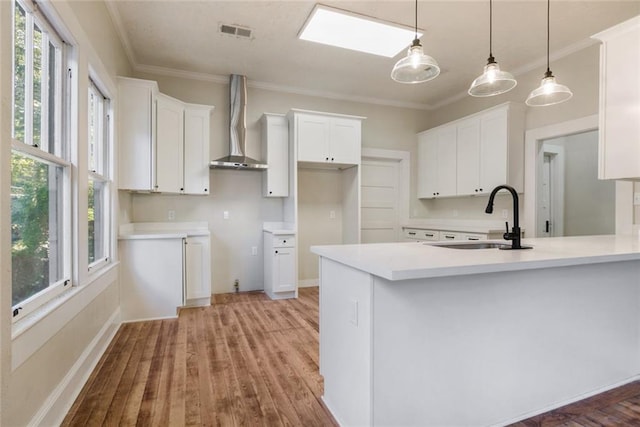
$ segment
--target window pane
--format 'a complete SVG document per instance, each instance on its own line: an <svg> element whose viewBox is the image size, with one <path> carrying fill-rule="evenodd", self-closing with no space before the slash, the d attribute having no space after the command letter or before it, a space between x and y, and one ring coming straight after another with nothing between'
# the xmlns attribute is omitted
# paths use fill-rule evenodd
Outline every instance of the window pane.
<svg viewBox="0 0 640 427"><path fill-rule="evenodd" d="M26 50L25 46L26 28L26 15L24 10L16 2L15 6L14 23L14 110L13 118L14 122L13 137L18 140L24 142L25 138L25 66L26 62L25 54Z"/></svg>
<svg viewBox="0 0 640 427"><path fill-rule="evenodd" d="M105 202L104 204L106 188L105 182L91 180L89 181L88 202L88 228L89 264L102 259L106 257L105 250Z"/></svg>
<svg viewBox="0 0 640 427"><path fill-rule="evenodd" d="M56 77L59 69L59 50L49 41L48 50L49 54L48 65L48 72L45 78L48 91L47 101L48 99L48 128L46 133L48 137L48 152L61 156L63 155L61 147L57 147L57 142L60 140L55 136L57 131L56 126L57 122L56 117L57 110L56 103L61 101L60 98L58 85L60 80Z"/></svg>
<svg viewBox="0 0 640 427"><path fill-rule="evenodd" d="M89 136L88 152L89 156L89 170L92 171L97 172L96 165L96 140L97 124L96 105L97 101L95 92L90 89L89 94L89 130L88 128Z"/></svg>
<svg viewBox="0 0 640 427"><path fill-rule="evenodd" d="M63 167L51 165L27 156L14 152L12 158L11 211L12 226L11 230L12 250L12 305L24 300L62 279L64 274L63 263L62 209Z"/></svg>
<svg viewBox="0 0 640 427"><path fill-rule="evenodd" d="M33 139L32 144L39 147L45 148L47 147L42 147L41 128L42 130L42 96L43 56L43 50L42 46L43 40L43 35L41 30L34 23L33 34L33 131Z"/></svg>

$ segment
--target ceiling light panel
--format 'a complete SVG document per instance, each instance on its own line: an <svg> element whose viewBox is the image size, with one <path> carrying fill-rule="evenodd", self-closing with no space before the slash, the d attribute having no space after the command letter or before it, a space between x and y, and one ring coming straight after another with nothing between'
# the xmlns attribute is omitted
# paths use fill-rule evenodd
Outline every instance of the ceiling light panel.
<svg viewBox="0 0 640 427"><path fill-rule="evenodd" d="M408 42L414 38L415 34L414 30L395 24L382 21L374 18L320 5L316 5L299 34L300 39L343 48L377 55L387 57L393 57L408 47ZM418 37L422 36L422 32L418 32Z"/></svg>

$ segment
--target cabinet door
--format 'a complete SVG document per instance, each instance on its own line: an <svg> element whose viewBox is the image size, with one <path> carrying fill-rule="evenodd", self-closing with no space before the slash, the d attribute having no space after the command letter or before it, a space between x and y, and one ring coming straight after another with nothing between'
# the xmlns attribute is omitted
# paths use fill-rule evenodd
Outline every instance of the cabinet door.
<svg viewBox="0 0 640 427"><path fill-rule="evenodd" d="M437 168L438 175L437 180L438 185L437 196L441 197L446 196L452 196L456 195L457 188L456 149L456 126L451 126L440 130L437 134L438 141Z"/></svg>
<svg viewBox="0 0 640 427"><path fill-rule="evenodd" d="M183 192L187 194L209 194L209 174L210 119L211 107L199 107L187 105L184 114L184 188Z"/></svg>
<svg viewBox="0 0 640 427"><path fill-rule="evenodd" d="M508 183L507 171L508 159L508 113L506 109L493 112L481 117L480 130L481 128L480 141L480 183L481 193L490 193L496 186Z"/></svg>
<svg viewBox="0 0 640 427"><path fill-rule="evenodd" d="M599 145L599 162L598 179L640 179L640 120L638 120L638 110L640 103L640 51L639 45L640 35L640 15L602 32L594 37L603 41L600 50L600 95L599 116L600 122Z"/></svg>
<svg viewBox="0 0 640 427"><path fill-rule="evenodd" d="M360 120L337 118L333 117L331 121L329 144L329 161L342 164L352 164L356 165L361 163L361 124Z"/></svg>
<svg viewBox="0 0 640 427"><path fill-rule="evenodd" d="M274 248L273 269L273 291L277 292L294 291L296 287L295 272L295 248Z"/></svg>
<svg viewBox="0 0 640 427"><path fill-rule="evenodd" d="M288 123L285 117L281 116L264 116L262 126L262 140L263 158L267 160L268 169L263 172L263 195L266 197L288 197L289 193L289 166Z"/></svg>
<svg viewBox="0 0 640 427"><path fill-rule="evenodd" d="M155 153L155 99L157 88L154 82L123 78L119 78L118 112L119 144L119 161L118 165L119 175L118 185L120 189L149 191L154 189L155 182L153 161Z"/></svg>
<svg viewBox="0 0 640 427"><path fill-rule="evenodd" d="M330 118L328 117L303 114L298 114L296 117L296 137L298 153L298 161L317 162L329 162L328 145L330 130Z"/></svg>
<svg viewBox="0 0 640 427"><path fill-rule="evenodd" d="M156 125L157 131L156 178L155 190L160 192L177 193L184 191L183 175L184 135L184 105L179 101L162 94L159 94L157 98Z"/></svg>
<svg viewBox="0 0 640 427"><path fill-rule="evenodd" d="M438 170L438 141L436 132L428 132L419 135L418 148L418 175L417 192L418 198L431 198L436 197L438 185L437 181L438 177L437 168Z"/></svg>
<svg viewBox="0 0 640 427"><path fill-rule="evenodd" d="M198 236L196 237L189 237L186 239L185 254L186 300L211 297L209 243L209 236Z"/></svg>
<svg viewBox="0 0 640 427"><path fill-rule="evenodd" d="M457 157L457 195L469 195L478 194L480 187L480 122L478 118L474 118L463 121L457 125L457 139L456 143Z"/></svg>

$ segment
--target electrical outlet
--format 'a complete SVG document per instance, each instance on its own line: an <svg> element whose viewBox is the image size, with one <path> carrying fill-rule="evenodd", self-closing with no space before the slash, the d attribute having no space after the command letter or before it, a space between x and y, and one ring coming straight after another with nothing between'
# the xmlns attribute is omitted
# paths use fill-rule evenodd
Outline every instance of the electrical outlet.
<svg viewBox="0 0 640 427"><path fill-rule="evenodd" d="M224 211L223 214L223 219L228 220L229 218L229 211Z"/></svg>
<svg viewBox="0 0 640 427"><path fill-rule="evenodd" d="M168 220L175 220L175 210L168 210L167 215Z"/></svg>
<svg viewBox="0 0 640 427"><path fill-rule="evenodd" d="M634 196L633 203L635 205L640 205L640 192L636 192L635 194L634 192Z"/></svg>
<svg viewBox="0 0 640 427"><path fill-rule="evenodd" d="M509 212L507 209L503 209L502 212L502 218L504 219L508 219L509 213Z"/></svg>
<svg viewBox="0 0 640 427"><path fill-rule="evenodd" d="M329 214L329 218L331 219L335 219L336 218L336 214L335 210L331 210Z"/></svg>
<svg viewBox="0 0 640 427"><path fill-rule="evenodd" d="M256 246L252 246L251 249L251 254L254 256L258 255L257 254L257 248Z"/></svg>
<svg viewBox="0 0 640 427"><path fill-rule="evenodd" d="M458 217L459 212L457 211L459 210L455 209L453 211L453 217Z"/></svg>

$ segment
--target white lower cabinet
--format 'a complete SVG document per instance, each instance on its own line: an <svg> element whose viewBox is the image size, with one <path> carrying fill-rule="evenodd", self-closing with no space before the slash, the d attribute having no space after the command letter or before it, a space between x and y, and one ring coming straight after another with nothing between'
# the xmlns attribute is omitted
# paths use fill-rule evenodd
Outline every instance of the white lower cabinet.
<svg viewBox="0 0 640 427"><path fill-rule="evenodd" d="M295 241L295 235L281 235L268 232L264 232L264 290L271 299L295 298L297 293Z"/></svg>
<svg viewBox="0 0 640 427"><path fill-rule="evenodd" d="M440 231L434 230L429 230L413 228L404 228L404 235L405 239L409 240L428 241L438 241L440 238Z"/></svg>
<svg viewBox="0 0 640 427"><path fill-rule="evenodd" d="M184 273L185 291L185 298L184 305L190 306L195 305L199 306L204 305L209 305L211 297L211 286L210 249L209 236L193 236L184 239L185 247Z"/></svg>
<svg viewBox="0 0 640 427"><path fill-rule="evenodd" d="M407 241L449 241L453 240L457 241L466 240L464 241L486 240L489 238L489 234L477 233L472 233L457 231L443 231L430 229L412 228L404 228L404 236Z"/></svg>
<svg viewBox="0 0 640 427"><path fill-rule="evenodd" d="M121 261L120 276L120 293L122 320L126 322L176 317L179 306L200 306L211 305L210 237L207 230L191 234L182 230L174 231L165 229L155 230L141 223L140 228L136 229L136 224L127 224L128 230L121 234L119 242L119 256Z"/></svg>

